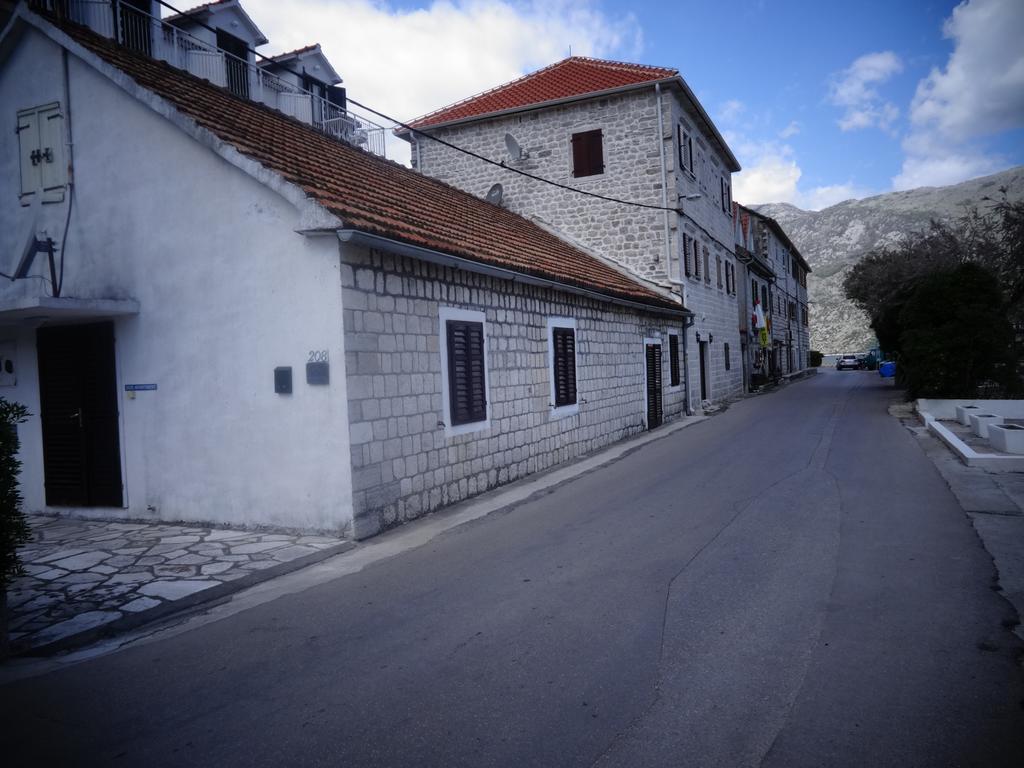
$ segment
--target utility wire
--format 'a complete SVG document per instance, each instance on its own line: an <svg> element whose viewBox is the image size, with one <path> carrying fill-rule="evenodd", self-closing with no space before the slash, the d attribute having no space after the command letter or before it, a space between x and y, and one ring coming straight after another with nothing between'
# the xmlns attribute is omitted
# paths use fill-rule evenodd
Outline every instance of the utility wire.
<svg viewBox="0 0 1024 768"><path fill-rule="evenodd" d="M600 194L568 185L509 166L503 161L497 161L415 128L408 124L359 102L346 94L346 101L370 113L419 136L425 137L442 145L483 162L530 179L581 195L604 201L637 208L675 213L687 219L709 239L729 252L731 247L721 241L684 211L682 207L673 207L637 202ZM163 0L156 1L179 16L186 17L207 30L216 33L217 29L200 20L194 15L200 10L181 11ZM304 75L252 48L246 46L246 50L264 61L273 62L277 66L301 79Z"/></svg>

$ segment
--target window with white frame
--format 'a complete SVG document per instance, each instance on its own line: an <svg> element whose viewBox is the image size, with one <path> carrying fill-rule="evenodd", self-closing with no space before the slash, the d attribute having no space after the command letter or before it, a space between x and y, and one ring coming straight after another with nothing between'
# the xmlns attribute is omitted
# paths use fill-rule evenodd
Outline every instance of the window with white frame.
<svg viewBox="0 0 1024 768"><path fill-rule="evenodd" d="M558 417L578 412L576 320L572 318L548 318L547 324L548 334L548 357L551 376L550 391L552 415Z"/></svg>
<svg viewBox="0 0 1024 768"><path fill-rule="evenodd" d="M442 360L442 395L446 433L452 435L484 429L489 426L489 414L487 380L487 344L485 316L483 312L444 307L439 310L440 326L440 348Z"/></svg>

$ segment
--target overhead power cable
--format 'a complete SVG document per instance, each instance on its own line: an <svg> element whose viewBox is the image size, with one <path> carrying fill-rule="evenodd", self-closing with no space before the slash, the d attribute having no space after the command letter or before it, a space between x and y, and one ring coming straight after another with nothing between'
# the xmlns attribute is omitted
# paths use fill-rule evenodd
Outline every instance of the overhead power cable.
<svg viewBox="0 0 1024 768"><path fill-rule="evenodd" d="M420 130L389 115L366 105L346 95L346 101L370 113L419 136L427 138L451 149L483 162L530 179L542 183L570 192L611 203L650 210L673 212L687 219L709 239L727 251L731 250L730 246L724 243L684 211L681 206L673 207L632 201L585 190L555 181L508 165L503 161L497 161L443 139ZM216 33L216 29L197 18L196 14L204 6L188 11L181 11L164 0L156 1L179 16L187 17L206 30ZM247 51L265 61L272 61L277 66L301 79L304 75L252 48L246 46Z"/></svg>

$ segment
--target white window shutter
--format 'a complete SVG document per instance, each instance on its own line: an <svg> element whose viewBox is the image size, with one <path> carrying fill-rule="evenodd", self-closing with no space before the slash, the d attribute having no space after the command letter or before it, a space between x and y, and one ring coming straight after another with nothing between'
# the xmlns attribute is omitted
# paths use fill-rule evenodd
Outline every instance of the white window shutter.
<svg viewBox="0 0 1024 768"><path fill-rule="evenodd" d="M63 118L58 105L38 112L41 158L40 167L43 202L59 202L63 200L67 171L64 155L64 133Z"/></svg>
<svg viewBox="0 0 1024 768"><path fill-rule="evenodd" d="M23 201L27 203L26 197L34 194L40 187L41 176L38 161L33 163L35 152L39 149L40 141L38 123L38 115L35 111L18 114L17 125L20 153L21 185L21 194Z"/></svg>

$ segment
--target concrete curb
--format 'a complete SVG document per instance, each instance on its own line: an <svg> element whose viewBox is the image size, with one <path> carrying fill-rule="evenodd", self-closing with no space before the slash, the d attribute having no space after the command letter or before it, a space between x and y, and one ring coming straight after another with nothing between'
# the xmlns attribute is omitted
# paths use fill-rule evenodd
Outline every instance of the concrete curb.
<svg viewBox="0 0 1024 768"><path fill-rule="evenodd" d="M354 548L356 544L350 541L345 541L336 545L260 570L252 572L238 579L195 592L180 599L166 602L134 614L123 616L119 619L71 634L40 646L30 647L19 647L17 643L12 645L11 655L26 657L49 656L140 627L145 624L221 600L233 594L258 584L312 565Z"/></svg>

